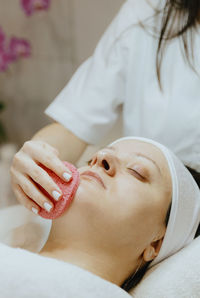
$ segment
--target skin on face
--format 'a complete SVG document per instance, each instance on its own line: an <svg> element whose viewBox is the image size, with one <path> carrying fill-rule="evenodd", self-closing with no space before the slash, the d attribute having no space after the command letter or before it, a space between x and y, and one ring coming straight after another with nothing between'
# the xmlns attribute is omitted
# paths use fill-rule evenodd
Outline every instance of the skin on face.
<svg viewBox="0 0 200 298"><path fill-rule="evenodd" d="M71 259L67 258L67 251L75 252L77 252L77 259L80 258L80 252L85 252L87 256L84 257L85 263L79 262L79 264L93 272L95 258L101 260L99 275L119 285L125 278L129 276L138 263L138 259L142 258L144 262L151 260L158 254L166 229L164 222L169 204L171 202L172 188L171 178L167 162L162 152L154 145L144 142L136 140L123 140L110 147L103 148L93 155L90 164L83 167L79 168L80 177L80 183L74 199L69 208L62 216L53 221L51 232L46 245L42 252L50 252L58 257L59 253L62 259L73 262L72 254L70 253ZM83 172L88 170L97 173L103 181L104 187L94 178L83 174ZM113 271L120 267L120 274L115 275ZM154 253L153 255L148 254L153 249ZM92 257L93 261L89 260L89 255Z"/></svg>

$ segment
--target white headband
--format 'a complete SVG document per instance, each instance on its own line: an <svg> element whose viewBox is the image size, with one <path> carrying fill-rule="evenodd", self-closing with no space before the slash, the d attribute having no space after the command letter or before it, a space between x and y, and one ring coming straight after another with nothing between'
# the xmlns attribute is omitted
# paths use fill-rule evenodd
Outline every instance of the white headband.
<svg viewBox="0 0 200 298"><path fill-rule="evenodd" d="M123 137L109 144L111 146L122 140L137 140L149 143L154 145L160 149L165 157L167 161L169 167L172 180L172 203L171 210L167 227L160 251L156 258L151 262L148 268L152 267L166 258L172 255L177 252L182 248L188 245L193 240L199 224L200 222L200 191L197 184L194 179L190 173L180 160L176 157L174 153L163 145L157 142L150 139L139 137Z"/></svg>

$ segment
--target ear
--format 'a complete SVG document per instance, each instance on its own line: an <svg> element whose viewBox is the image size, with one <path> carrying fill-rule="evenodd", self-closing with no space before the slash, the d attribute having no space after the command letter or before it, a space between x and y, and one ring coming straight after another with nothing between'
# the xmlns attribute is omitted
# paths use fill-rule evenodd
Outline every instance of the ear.
<svg viewBox="0 0 200 298"><path fill-rule="evenodd" d="M152 261L158 254L160 250L164 237L163 235L163 238L162 238L158 240L154 241L146 248L145 249L143 253L143 257L144 261L149 262L147 261Z"/></svg>

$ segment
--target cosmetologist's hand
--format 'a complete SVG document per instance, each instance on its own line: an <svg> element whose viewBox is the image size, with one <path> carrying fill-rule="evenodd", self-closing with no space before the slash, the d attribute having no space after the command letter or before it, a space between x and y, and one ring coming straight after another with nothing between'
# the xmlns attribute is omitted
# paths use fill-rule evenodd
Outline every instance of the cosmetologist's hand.
<svg viewBox="0 0 200 298"><path fill-rule="evenodd" d="M47 172L38 165L41 164L52 170L58 176L65 181L71 181L71 172L63 163L58 157L59 153L58 150L47 143L42 141L31 140L26 142L25 142L21 149L14 156L10 170L11 180L11 185L17 200L27 208L37 214L40 208L44 208L48 211L50 211L50 206L53 206L52 202L39 190L36 183L40 184L49 194L53 198L57 200L62 197L62 192L55 182L53 180L47 173ZM51 204L49 206L46 204Z"/></svg>

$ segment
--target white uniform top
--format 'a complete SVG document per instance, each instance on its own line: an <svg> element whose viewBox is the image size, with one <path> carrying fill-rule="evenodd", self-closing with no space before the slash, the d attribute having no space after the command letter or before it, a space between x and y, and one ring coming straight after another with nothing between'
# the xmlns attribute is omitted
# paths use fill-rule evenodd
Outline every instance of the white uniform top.
<svg viewBox="0 0 200 298"><path fill-rule="evenodd" d="M123 135L128 136L132 135L137 136L151 138L165 145L175 152L184 163L200 172L200 79L185 61L180 39L176 38L169 43L164 54L161 71L161 80L164 92L160 91L156 75L156 54L158 41L140 26L138 21L153 15L153 8L144 0L129 0L124 3L119 12L103 35L96 48L93 55L86 60L77 70L67 85L45 111L46 114L67 128L80 138L90 144L99 144L117 122L121 116L123 120ZM194 41L195 68L200 69L200 36L196 30Z"/></svg>

